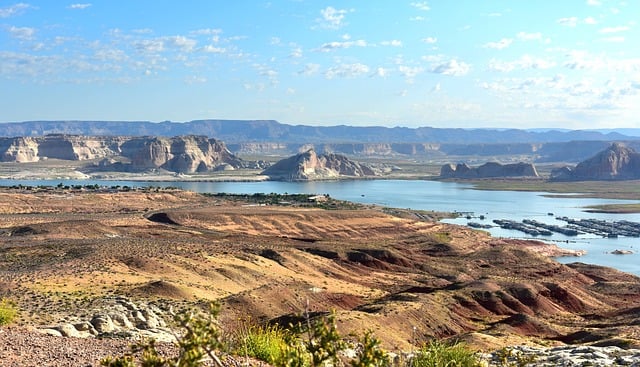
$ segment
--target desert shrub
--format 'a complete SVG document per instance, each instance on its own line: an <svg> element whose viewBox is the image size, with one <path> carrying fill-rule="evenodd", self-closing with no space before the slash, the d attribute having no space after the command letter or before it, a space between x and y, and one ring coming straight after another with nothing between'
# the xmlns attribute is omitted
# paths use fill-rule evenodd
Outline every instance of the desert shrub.
<svg viewBox="0 0 640 367"><path fill-rule="evenodd" d="M317 367L329 365L336 366L344 365L339 359L339 353L347 348L347 344L338 332L334 312L328 316L312 321L307 314L305 324L299 324L287 331L277 326L255 326L245 328L239 332L239 339L234 347L235 352L262 360L278 367ZM206 358L211 359L220 367L222 364L216 353L226 347L221 342L220 332L216 319L220 309L213 304L208 313L198 312L184 312L175 317L176 322L185 332L177 339L178 355L174 357L165 357L159 354L153 340L141 342L133 345L130 352L120 357L108 357L101 361L101 366L114 367L193 367L201 366ZM389 365L387 355L380 347L380 341L367 331L360 340L355 359L348 362L351 367L376 367ZM457 364L449 366L468 366L465 364Z"/></svg>
<svg viewBox="0 0 640 367"><path fill-rule="evenodd" d="M360 343L360 347L357 352L356 358L349 363L353 367L370 367L389 366L389 359L387 354L380 346L380 340L373 336L372 332L368 331L362 336Z"/></svg>
<svg viewBox="0 0 640 367"><path fill-rule="evenodd" d="M237 350L237 354L243 354L266 362L270 364L281 365L288 346L288 332L276 325L271 326L252 326L246 329L246 334L242 336L241 345L241 350Z"/></svg>
<svg viewBox="0 0 640 367"><path fill-rule="evenodd" d="M497 361L501 367L523 367L529 365L534 364L537 358L535 355L525 355L518 351L516 351L512 348L503 348L497 351L496 354Z"/></svg>
<svg viewBox="0 0 640 367"><path fill-rule="evenodd" d="M472 367L479 366L480 362L475 353L463 344L457 343L453 344L449 344L434 340L427 343L414 355L411 366L418 367Z"/></svg>
<svg viewBox="0 0 640 367"><path fill-rule="evenodd" d="M338 353L346 348L346 344L337 330L335 317L335 313L331 313L327 318L323 318L313 323L308 332L308 339L305 344L307 351L311 354L312 366L320 366L326 362L331 361L335 366L338 358Z"/></svg>
<svg viewBox="0 0 640 367"><path fill-rule="evenodd" d="M9 324L13 321L16 316L18 312L15 304L11 301L7 299L0 299L0 326Z"/></svg>

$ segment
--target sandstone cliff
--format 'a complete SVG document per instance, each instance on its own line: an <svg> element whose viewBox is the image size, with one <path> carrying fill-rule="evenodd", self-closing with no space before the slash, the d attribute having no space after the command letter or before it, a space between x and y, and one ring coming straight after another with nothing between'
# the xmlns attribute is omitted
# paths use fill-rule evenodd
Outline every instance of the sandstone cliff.
<svg viewBox="0 0 640 367"><path fill-rule="evenodd" d="M174 172L185 173L203 172L221 169L239 168L248 165L228 151L223 142L202 136L184 136L169 138L147 137L85 136L56 134L39 137L0 138L0 160L4 162L36 162L42 159L54 159L79 161L102 160L91 168L102 170L124 170L135 171L159 168ZM123 164L112 158L122 157L131 163Z"/></svg>
<svg viewBox="0 0 640 367"><path fill-rule="evenodd" d="M273 180L295 181L308 180L318 180L335 179L347 177L358 177L375 176L376 174L373 168L350 160L344 156L336 154L317 154L313 148L304 152L296 155L279 161L262 172L263 175L267 175Z"/></svg>
<svg viewBox="0 0 640 367"><path fill-rule="evenodd" d="M5 162L17 162L21 163L30 162L36 162L39 158L38 143L36 142L36 138L27 137L25 138L0 138L0 161Z"/></svg>
<svg viewBox="0 0 640 367"><path fill-rule="evenodd" d="M488 162L478 167L473 168L464 163L459 164L455 166L452 164L447 164L441 167L440 178L460 178L464 179L485 178L512 177L539 177L536 169L534 165L530 163L519 163L502 165L502 164L494 162Z"/></svg>
<svg viewBox="0 0 640 367"><path fill-rule="evenodd" d="M552 171L550 179L559 181L566 180L623 180L640 179L640 153L620 143L613 143L608 148L592 157L579 163L575 168L565 167Z"/></svg>
<svg viewBox="0 0 640 367"><path fill-rule="evenodd" d="M231 154L222 142L202 136L182 136L184 137L164 138L154 137L135 142L140 146L131 156L131 164L138 169L153 168L160 168L175 172L184 173L205 172L220 169L226 169L230 166L236 168L242 165L241 160Z"/></svg>

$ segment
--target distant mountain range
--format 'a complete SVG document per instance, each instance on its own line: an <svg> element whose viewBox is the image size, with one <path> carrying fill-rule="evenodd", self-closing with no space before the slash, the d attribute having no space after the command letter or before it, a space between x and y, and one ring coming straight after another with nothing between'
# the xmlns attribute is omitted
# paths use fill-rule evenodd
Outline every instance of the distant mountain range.
<svg viewBox="0 0 640 367"><path fill-rule="evenodd" d="M0 136L8 137L27 136L41 136L49 134L64 134L94 136L162 136L201 135L218 139L228 144L250 142L271 142L304 144L335 143L377 143L382 142L405 143L491 144L500 143L547 143L577 141L601 141L632 140L640 135L640 129L621 129L626 135L615 130L563 130L533 129L529 130L513 129L474 129L419 127L420 128L392 127L322 126L288 125L271 120L197 120L180 123L167 121L156 123L144 121L37 121L0 123Z"/></svg>

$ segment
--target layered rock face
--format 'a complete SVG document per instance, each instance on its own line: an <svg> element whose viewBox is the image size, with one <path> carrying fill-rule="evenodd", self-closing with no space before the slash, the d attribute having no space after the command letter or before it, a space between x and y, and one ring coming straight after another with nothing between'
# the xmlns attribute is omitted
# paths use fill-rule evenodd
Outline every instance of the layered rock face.
<svg viewBox="0 0 640 367"><path fill-rule="evenodd" d="M123 157L129 159L132 163L125 168L132 170L141 170L159 168L175 172L186 173L203 172L220 169L237 168L243 166L244 162L230 153L223 142L202 136L184 136L169 138L145 137L120 137L108 136L98 137L59 135L49 135L42 137L24 137L0 139L0 156L2 161L33 162L48 158L67 160L89 160L104 159L96 167L102 169L122 169L125 165L114 165L110 158Z"/></svg>
<svg viewBox="0 0 640 367"><path fill-rule="evenodd" d="M133 145L139 147L131 157L132 165L139 168L160 168L175 172L188 173L212 171L221 167L241 167L242 161L231 154L222 142L202 136L184 136L186 137L162 138L153 138L136 141Z"/></svg>
<svg viewBox="0 0 640 367"><path fill-rule="evenodd" d="M552 171L550 179L557 180L623 180L640 179L640 153L620 143L613 143L605 150L586 160L581 162L574 168L565 167Z"/></svg>
<svg viewBox="0 0 640 367"><path fill-rule="evenodd" d="M358 177L375 176L376 174L373 168L350 160L344 156L336 154L318 154L312 149L305 152L279 161L272 166L263 171L262 174L268 176L273 180L297 181L304 180L312 180L335 179L342 177Z"/></svg>
<svg viewBox="0 0 640 367"><path fill-rule="evenodd" d="M483 178L512 177L539 177L536 169L534 165L530 163L519 163L502 165L502 164L494 162L488 162L478 167L473 168L464 163L459 164L454 166L453 164L447 164L441 167L440 178L460 178L464 179Z"/></svg>
<svg viewBox="0 0 640 367"><path fill-rule="evenodd" d="M34 162L39 160L39 145L35 139L36 138L27 137L23 138L0 138L0 161L5 162L17 162L21 163L28 162Z"/></svg>

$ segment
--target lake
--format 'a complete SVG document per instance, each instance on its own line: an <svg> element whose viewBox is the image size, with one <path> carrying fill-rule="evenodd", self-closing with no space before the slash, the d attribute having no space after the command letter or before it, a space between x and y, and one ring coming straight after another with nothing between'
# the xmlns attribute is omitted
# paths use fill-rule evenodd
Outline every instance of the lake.
<svg viewBox="0 0 640 367"><path fill-rule="evenodd" d="M171 186L198 192L219 193L291 193L328 194L333 198L355 202L411 209L472 213L473 218L469 220L464 215L458 218L443 220L449 223L465 225L470 221L489 224L495 219L509 219L513 220L534 219L540 222L564 226L568 223L555 219L563 216L580 219L591 218L609 221L623 220L640 222L640 214L612 214L586 213L582 211L585 206L603 204L636 202L623 200L580 198L567 195L561 198L548 198L541 192L494 191L473 190L471 186L462 183L416 180L367 180L300 182L152 182L122 181L62 180L0 180L0 186L23 185L82 185L97 184L106 186L123 185L134 187L157 186ZM609 238L587 234L571 237L555 233L551 236L529 236L521 232L494 227L486 230L497 237L545 239L565 248L586 250L587 254L579 258L574 257L558 258L558 261L566 263L577 261L608 266L640 276L640 255L636 252L640 247L640 238L627 237ZM634 254L616 255L609 253L615 250L632 250ZM480 215L484 216L483 220L478 219Z"/></svg>

